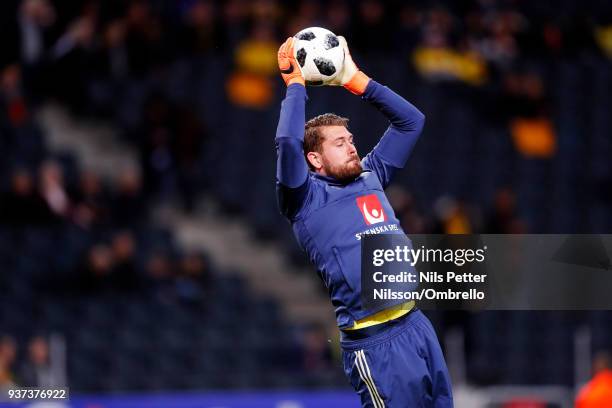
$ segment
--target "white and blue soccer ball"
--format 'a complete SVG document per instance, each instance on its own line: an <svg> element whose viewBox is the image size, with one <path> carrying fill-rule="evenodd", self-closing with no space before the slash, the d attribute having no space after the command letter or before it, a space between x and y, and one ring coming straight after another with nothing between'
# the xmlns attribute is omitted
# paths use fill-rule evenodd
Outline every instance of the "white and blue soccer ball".
<svg viewBox="0 0 612 408"><path fill-rule="evenodd" d="M301 69L307 85L315 86L320 85L324 85L335 78L342 70L344 62L344 52L337 36L331 31L321 27L310 27L300 31L294 36L296 39L294 46L294 55Z"/></svg>

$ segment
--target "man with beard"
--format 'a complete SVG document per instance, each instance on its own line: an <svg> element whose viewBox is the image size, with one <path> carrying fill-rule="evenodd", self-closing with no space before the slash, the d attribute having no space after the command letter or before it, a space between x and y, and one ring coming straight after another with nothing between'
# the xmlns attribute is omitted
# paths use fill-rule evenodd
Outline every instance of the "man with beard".
<svg viewBox="0 0 612 408"><path fill-rule="evenodd" d="M363 234L385 232L404 233L383 191L396 171L404 166L423 128L425 115L396 93L372 80L356 68L343 37L338 37L346 55L344 67L331 85L340 85L370 103L389 119L390 125L375 148L360 161L352 136L347 126L349 120L330 113L318 116L305 123L306 92L304 79L293 55L294 38L290 38L280 47L278 55L279 68L287 87L287 93L282 105L276 136L277 160L277 193L281 211L290 221L298 242L318 269L320 276L328 288L340 330L344 371L360 397L363 407L453 407L449 374L432 324L415 306L413 301L398 300L383 310L369 310L361 302L361 238Z"/></svg>

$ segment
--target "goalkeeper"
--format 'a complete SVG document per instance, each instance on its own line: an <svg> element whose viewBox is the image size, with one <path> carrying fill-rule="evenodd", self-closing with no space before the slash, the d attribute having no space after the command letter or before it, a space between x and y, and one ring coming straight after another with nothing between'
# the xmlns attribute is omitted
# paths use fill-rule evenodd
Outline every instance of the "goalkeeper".
<svg viewBox="0 0 612 408"><path fill-rule="evenodd" d="M395 172L404 166L423 128L425 116L405 99L366 76L353 62L344 38L338 37L346 55L343 70L330 85L340 85L370 103L389 119L390 125L375 148L360 160L347 126L348 120L330 113L318 116L305 123L305 104L307 99L304 79L293 53L294 38L290 38L279 48L278 59L281 74L288 88L282 105L276 136L277 164L277 193L281 211L291 222L296 238L318 270L329 291L340 331L344 371L360 397L363 407L453 407L450 378L436 334L429 320L414 306L414 302L400 303L378 312L367 311L360 301L360 236L379 226L387 226L398 233L404 234L383 190L390 182Z"/></svg>

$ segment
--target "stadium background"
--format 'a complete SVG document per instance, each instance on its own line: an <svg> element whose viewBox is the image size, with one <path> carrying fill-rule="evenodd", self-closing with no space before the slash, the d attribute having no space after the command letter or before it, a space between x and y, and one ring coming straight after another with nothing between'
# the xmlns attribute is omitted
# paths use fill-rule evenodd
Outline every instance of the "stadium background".
<svg viewBox="0 0 612 408"><path fill-rule="evenodd" d="M410 100L428 116L425 130L406 169L387 192L405 230L411 233L606 233L612 229L612 146L610 110L612 106L612 3L604 1L463 0L459 1L243 1L3 0L0 13L0 193L0 388L21 385L69 385L72 395L108 395L135 393L148 399L144 406L178 406L183 396L195 404L236 396L227 406L302 406L344 405L357 402L341 372L332 312L323 287L294 242L289 226L277 212L274 189L275 156L273 140L284 86L277 73L276 52L281 41L306 26L320 25L346 37L359 67ZM612 347L612 314L608 312L429 312L448 357L458 396L457 406L530 406L570 406L575 390L588 379L592 354ZM330 111L349 117L361 155L373 146L386 127L384 119L366 104L340 89L309 89L308 117ZM122 401L101 399L97 404L110 407Z"/></svg>

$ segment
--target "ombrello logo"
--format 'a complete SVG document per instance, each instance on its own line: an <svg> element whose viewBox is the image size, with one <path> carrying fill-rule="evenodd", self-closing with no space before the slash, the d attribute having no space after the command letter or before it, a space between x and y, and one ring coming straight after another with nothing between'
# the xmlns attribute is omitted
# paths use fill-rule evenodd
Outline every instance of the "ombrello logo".
<svg viewBox="0 0 612 408"><path fill-rule="evenodd" d="M362 214L367 225L371 225L379 223L386 221L386 216L383 210L382 205L378 198L375 194L371 194L355 198L358 207Z"/></svg>

